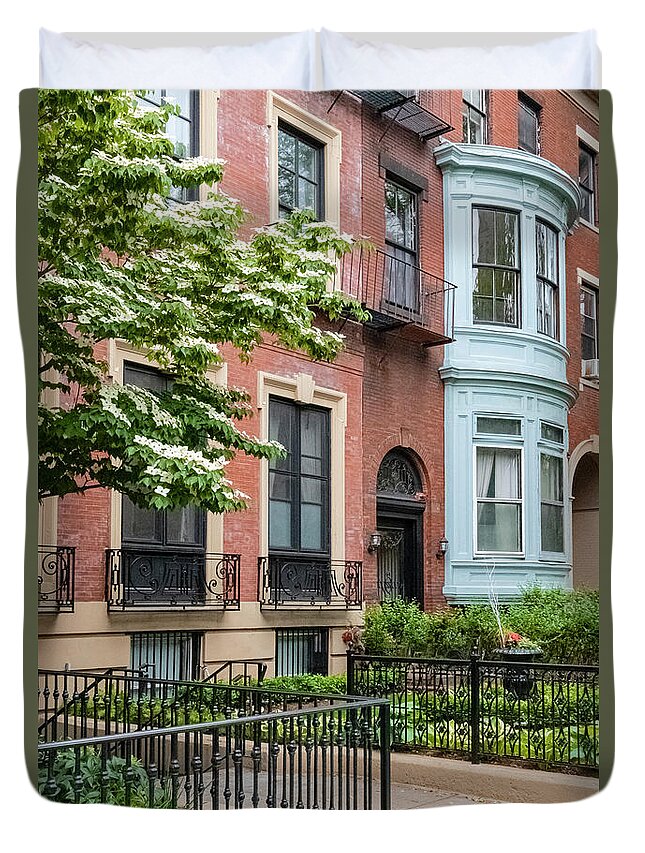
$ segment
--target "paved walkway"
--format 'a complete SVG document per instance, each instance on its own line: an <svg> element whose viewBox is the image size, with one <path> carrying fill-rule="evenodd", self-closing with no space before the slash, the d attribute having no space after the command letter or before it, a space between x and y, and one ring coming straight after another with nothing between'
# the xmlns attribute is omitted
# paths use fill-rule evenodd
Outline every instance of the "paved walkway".
<svg viewBox="0 0 645 853"><path fill-rule="evenodd" d="M462 805L482 803L493 803L498 801L435 789L406 784L391 783L392 810L401 810L422 809L443 806Z"/></svg>

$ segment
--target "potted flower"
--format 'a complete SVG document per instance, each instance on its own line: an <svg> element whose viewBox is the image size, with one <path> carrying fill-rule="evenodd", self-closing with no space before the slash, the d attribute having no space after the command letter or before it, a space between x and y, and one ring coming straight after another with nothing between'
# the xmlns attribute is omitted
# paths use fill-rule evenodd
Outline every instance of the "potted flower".
<svg viewBox="0 0 645 853"><path fill-rule="evenodd" d="M525 661L531 662L542 655L542 649L533 641L527 637L523 636L516 632L507 631L502 634L502 646L498 651L502 657L512 661L521 662Z"/></svg>
<svg viewBox="0 0 645 853"><path fill-rule="evenodd" d="M342 639L346 646L349 653L358 654L363 654L365 650L362 640L362 629L357 626L348 626L342 635Z"/></svg>
<svg viewBox="0 0 645 853"><path fill-rule="evenodd" d="M542 655L542 650L535 642L516 632L506 631L501 634L502 647L497 650L499 655L507 663L512 665L505 670L503 681L505 689L520 699L526 698L530 694L533 684L533 678L532 671L527 667L517 667L512 664L531 663Z"/></svg>

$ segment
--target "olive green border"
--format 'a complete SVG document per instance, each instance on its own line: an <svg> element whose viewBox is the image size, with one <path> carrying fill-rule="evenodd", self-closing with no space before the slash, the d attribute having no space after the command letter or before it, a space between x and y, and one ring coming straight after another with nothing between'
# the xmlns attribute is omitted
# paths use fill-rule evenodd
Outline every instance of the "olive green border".
<svg viewBox="0 0 645 853"><path fill-rule="evenodd" d="M16 279L19 322L23 346L25 373L26 426L28 442L28 468L25 513L23 656L24 724L24 744L26 767L31 782L35 787L37 775L37 729L34 723L37 715L38 655L37 573L36 564L38 524L37 469L37 275L37 118L38 89L30 89L20 92L19 103L21 150L17 186L16 213Z"/></svg>
<svg viewBox="0 0 645 853"><path fill-rule="evenodd" d="M613 103L610 93L600 90L600 146L602 159L599 184L602 222L600 236L600 279L602 283L601 306L599 322L599 337L602 342L603 360L603 377L601 382L599 416L600 466L599 485L600 504L599 523L600 565L599 589L600 597L600 646L599 655L600 689L600 747L599 782L601 791L608 782L613 768L615 744L615 721L611 584L612 524L613 510L612 406L613 396L613 333L617 283L617 222L618 188L616 162L612 136Z"/></svg>
<svg viewBox="0 0 645 853"><path fill-rule="evenodd" d="M37 575L34 556L37 549L37 284L35 272L37 263L37 88L21 91L19 102L21 145L16 207L16 254L17 300L25 366L26 416L29 456L26 501L23 644L24 738L26 767L31 781L35 785L37 758L37 734L34 722L37 710ZM599 777L601 790L606 785L612 772L614 757L614 698L611 587L610 579L613 499L612 480L612 412L613 328L616 294L617 250L617 176L612 134L612 98L606 90L600 90L600 141L602 152L602 168L600 172L600 194L602 198L602 228L600 240L600 278L602 282L602 309L600 313L600 336L603 347L603 372L600 414L600 590L601 602L600 625L600 712L602 723Z"/></svg>

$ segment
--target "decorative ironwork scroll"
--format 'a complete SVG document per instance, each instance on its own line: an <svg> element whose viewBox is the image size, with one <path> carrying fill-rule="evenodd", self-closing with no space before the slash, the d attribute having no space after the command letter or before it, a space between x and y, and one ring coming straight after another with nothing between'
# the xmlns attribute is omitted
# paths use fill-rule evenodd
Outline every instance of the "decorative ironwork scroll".
<svg viewBox="0 0 645 853"><path fill-rule="evenodd" d="M239 609L239 568L240 556L235 554L176 553L133 549L108 549L106 557L106 590L108 605L111 609L175 607L182 609L189 607L199 607L229 609Z"/></svg>
<svg viewBox="0 0 645 853"><path fill-rule="evenodd" d="M73 612L74 602L75 548L62 546L39 546L38 551L39 570L38 575L38 586L39 594L38 609L40 613Z"/></svg>
<svg viewBox="0 0 645 853"><path fill-rule="evenodd" d="M361 606L361 583L362 563L358 561L334 561L316 558L281 556L259 557L259 599L262 606L275 608L305 606L323 606L333 608L357 608Z"/></svg>
<svg viewBox="0 0 645 853"><path fill-rule="evenodd" d="M400 495L414 497L421 492L421 485L419 476L411 462L398 452L390 452L385 457L380 466L377 477L377 493Z"/></svg>

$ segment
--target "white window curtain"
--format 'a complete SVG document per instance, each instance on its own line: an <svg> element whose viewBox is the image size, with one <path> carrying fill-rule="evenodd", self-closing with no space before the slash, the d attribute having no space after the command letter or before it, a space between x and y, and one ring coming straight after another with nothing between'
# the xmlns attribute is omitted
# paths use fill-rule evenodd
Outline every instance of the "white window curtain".
<svg viewBox="0 0 645 853"><path fill-rule="evenodd" d="M520 451L512 449L477 448L477 551L513 553L521 551L521 487Z"/></svg>

